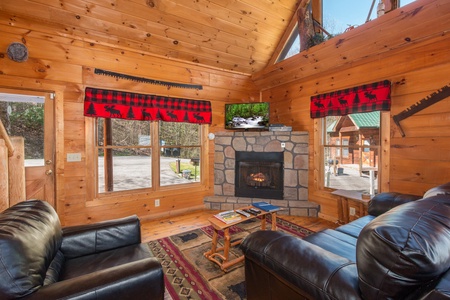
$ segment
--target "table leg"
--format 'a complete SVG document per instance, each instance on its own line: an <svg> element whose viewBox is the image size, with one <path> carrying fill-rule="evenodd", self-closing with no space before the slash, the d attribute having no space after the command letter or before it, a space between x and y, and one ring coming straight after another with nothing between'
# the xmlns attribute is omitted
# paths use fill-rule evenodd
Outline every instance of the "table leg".
<svg viewBox="0 0 450 300"><path fill-rule="evenodd" d="M228 261L229 259L230 241L231 239L229 231L229 228L225 228L227 229L224 229L224 263Z"/></svg>
<svg viewBox="0 0 450 300"><path fill-rule="evenodd" d="M218 234L218 230L214 228L212 240L212 243L211 250L204 253L204 256L207 257L211 256L212 255L217 252Z"/></svg>
<svg viewBox="0 0 450 300"><path fill-rule="evenodd" d="M277 229L277 216L276 212L272 212L271 214L272 222L272 228L271 226L272 231L276 231Z"/></svg>
<svg viewBox="0 0 450 300"><path fill-rule="evenodd" d="M261 216L261 230L266 230L266 216L264 215L265 216Z"/></svg>

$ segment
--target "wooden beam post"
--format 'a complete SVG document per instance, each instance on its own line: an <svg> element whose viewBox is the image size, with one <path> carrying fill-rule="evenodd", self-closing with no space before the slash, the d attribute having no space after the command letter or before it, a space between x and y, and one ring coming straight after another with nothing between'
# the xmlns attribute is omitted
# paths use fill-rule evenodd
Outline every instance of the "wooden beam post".
<svg viewBox="0 0 450 300"><path fill-rule="evenodd" d="M8 134L1 120L0 121L0 139L3 139L6 146L8 150L8 155L11 156L12 156L14 152L14 148L12 144Z"/></svg>
<svg viewBox="0 0 450 300"><path fill-rule="evenodd" d="M4 210L9 207L9 200L8 179L8 149L5 144L5 140L1 139L0 140L0 212Z"/></svg>
<svg viewBox="0 0 450 300"><path fill-rule="evenodd" d="M13 146L15 150L13 156L9 157L8 166L9 190L9 205L11 206L19 202L26 200L26 184L25 177L24 154L24 137L11 137L11 141Z"/></svg>

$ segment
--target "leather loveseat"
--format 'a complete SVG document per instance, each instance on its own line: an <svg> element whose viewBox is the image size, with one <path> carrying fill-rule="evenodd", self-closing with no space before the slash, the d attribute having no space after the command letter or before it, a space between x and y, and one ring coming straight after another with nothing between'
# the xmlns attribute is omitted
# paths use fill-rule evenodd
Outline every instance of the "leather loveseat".
<svg viewBox="0 0 450 300"><path fill-rule="evenodd" d="M87 225L62 228L56 212L46 201L32 200L19 203L7 209L0 214L0 299L123 299L164 299L164 283L161 265L151 254L146 244L141 243L140 226L139 219L135 216Z"/></svg>
<svg viewBox="0 0 450 300"><path fill-rule="evenodd" d="M241 244L245 257L245 276L248 299L347 299L450 299L450 197L448 185L431 190L421 199L416 196L393 193L382 193L375 196L369 204L368 215L332 230L328 229L313 234L303 239L278 231L258 231L247 236Z"/></svg>

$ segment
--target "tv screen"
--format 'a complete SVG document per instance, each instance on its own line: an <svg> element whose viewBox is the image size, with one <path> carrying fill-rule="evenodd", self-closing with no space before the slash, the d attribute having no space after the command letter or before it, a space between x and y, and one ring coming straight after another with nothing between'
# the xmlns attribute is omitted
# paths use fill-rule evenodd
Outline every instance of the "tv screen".
<svg viewBox="0 0 450 300"><path fill-rule="evenodd" d="M253 103L247 103L225 104L225 129L261 129L268 128L269 124L269 102L257 102Z"/></svg>

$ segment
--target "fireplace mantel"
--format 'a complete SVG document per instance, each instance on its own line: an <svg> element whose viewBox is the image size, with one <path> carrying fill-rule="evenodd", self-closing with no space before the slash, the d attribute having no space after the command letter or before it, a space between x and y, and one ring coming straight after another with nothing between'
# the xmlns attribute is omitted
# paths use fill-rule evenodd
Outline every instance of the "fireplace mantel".
<svg viewBox="0 0 450 300"><path fill-rule="evenodd" d="M214 196L205 197L205 204L207 208L212 209L226 210L235 209L248 205L253 202L258 201L266 201L283 208L282 214L305 216L318 216L319 205L308 201L308 152L309 136L308 132L264 131L250 131L246 132L236 131L224 131L216 133L215 141L214 170ZM284 158L284 178L283 199L263 199L247 197L235 197L235 155L236 151L259 152L283 152Z"/></svg>

